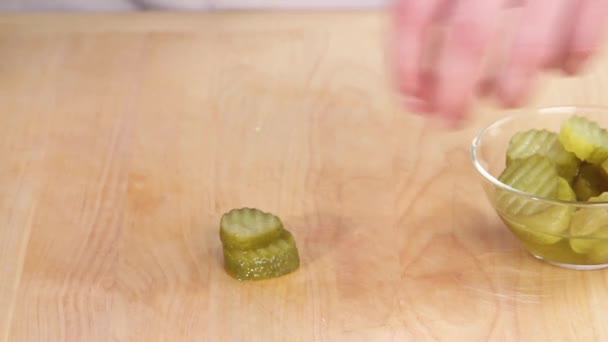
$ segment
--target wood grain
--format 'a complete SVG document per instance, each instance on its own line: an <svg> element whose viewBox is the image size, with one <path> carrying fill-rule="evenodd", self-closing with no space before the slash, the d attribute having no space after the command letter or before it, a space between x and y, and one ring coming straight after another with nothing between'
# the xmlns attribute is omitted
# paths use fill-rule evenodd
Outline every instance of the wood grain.
<svg viewBox="0 0 608 342"><path fill-rule="evenodd" d="M463 340L468 341L607 340L608 271L576 272L548 266L529 257L501 224L488 206L468 158L469 142L481 125L504 114L484 102L465 128L448 132L401 110L385 61L385 23L383 13L250 14L28 15L0 16L0 263L0 336L6 341L339 341ZM296 273L278 279L256 282L237 282L224 273L217 229L221 213L239 206L254 206L279 214L297 238L303 265ZM583 76L564 79L552 75L543 79L531 105L578 104L607 105L608 60L603 53Z"/></svg>

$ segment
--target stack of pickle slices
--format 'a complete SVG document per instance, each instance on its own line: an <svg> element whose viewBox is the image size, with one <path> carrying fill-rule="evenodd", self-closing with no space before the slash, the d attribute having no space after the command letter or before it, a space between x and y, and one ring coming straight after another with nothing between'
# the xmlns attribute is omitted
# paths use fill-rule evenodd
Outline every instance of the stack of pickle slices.
<svg viewBox="0 0 608 342"><path fill-rule="evenodd" d="M559 133L543 129L533 129L516 133L510 140L506 153L506 166L498 180L513 188L531 194L538 198L547 198L575 202L608 202L608 131L589 119L575 114L562 123ZM577 207L564 202L548 202L527 197L501 188L496 192L495 203L498 214L505 223L519 238L533 254L545 257L557 262L583 264L608 263L608 206L597 206Z"/></svg>
<svg viewBox="0 0 608 342"><path fill-rule="evenodd" d="M227 273L239 280L252 280L272 278L290 273L297 269L300 263L298 251L293 235L285 229L282 222L277 216L252 208L241 208L231 210L222 216L220 224L220 239L223 245L224 265Z"/></svg>

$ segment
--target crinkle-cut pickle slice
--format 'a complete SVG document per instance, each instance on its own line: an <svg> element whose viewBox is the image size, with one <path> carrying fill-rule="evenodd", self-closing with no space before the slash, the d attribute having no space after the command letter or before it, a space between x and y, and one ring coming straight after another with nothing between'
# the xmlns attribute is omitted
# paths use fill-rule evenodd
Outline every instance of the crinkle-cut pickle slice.
<svg viewBox="0 0 608 342"><path fill-rule="evenodd" d="M543 212L529 216L520 215L516 216L501 215L502 219L521 240L533 243L547 245L556 243L563 239L562 234L569 229L571 217L574 210L572 206L558 204L554 204ZM569 184L565 179L560 177L558 181L558 186L557 199L568 201L572 201L576 200L575 195Z"/></svg>
<svg viewBox="0 0 608 342"><path fill-rule="evenodd" d="M583 237L590 236L604 230L608 234L608 208L601 206L603 207L591 207L579 209L573 216L570 226L570 235L577 237ZM590 198L587 202L608 202L608 192L604 192L599 196Z"/></svg>
<svg viewBox="0 0 608 342"><path fill-rule="evenodd" d="M571 187L569 183L566 179L560 177L558 180L558 184L557 199L564 201L576 201L576 195L574 191Z"/></svg>
<svg viewBox="0 0 608 342"><path fill-rule="evenodd" d="M570 234L572 237L570 241L571 249L578 253L581 253L601 255L606 247L608 249L608 210L604 207L596 207L598 208L588 207L590 208L579 209L572 217L570 224ZM601 202L608 201L608 192L604 192L599 196L590 198L588 202Z"/></svg>
<svg viewBox="0 0 608 342"><path fill-rule="evenodd" d="M537 154L546 157L555 163L557 168L558 174L570 182L578 172L580 161L574 153L568 151L564 148L559 140L559 134L545 129L532 129L514 134L509 143L506 154L506 161L507 165L511 164L513 160L524 158Z"/></svg>
<svg viewBox="0 0 608 342"><path fill-rule="evenodd" d="M555 198L557 194L559 176L553 163L546 157L537 155L533 155L528 157L514 160L507 166L499 177L500 181L518 190L540 197L551 198ZM527 216L535 214L547 209L550 205L539 201L535 201L525 196L520 195L504 189L498 189L496 195L496 210L510 216L522 215Z"/></svg>
<svg viewBox="0 0 608 342"><path fill-rule="evenodd" d="M257 209L251 208L240 208L231 210L223 215L220 222L220 238L224 246L228 248L245 249L254 249L267 245L279 237L284 228L280 219L276 216L272 214L263 212Z"/></svg>
<svg viewBox="0 0 608 342"><path fill-rule="evenodd" d="M257 280L278 277L293 272L299 267L300 261L296 244L292 234L288 230L283 230L280 237L264 247L247 250L239 250L224 248L224 263L226 271L235 278L241 280Z"/></svg>
<svg viewBox="0 0 608 342"><path fill-rule="evenodd" d="M569 242L571 249L575 252L581 254L585 254L589 255L593 259L599 259L608 257L608 236L603 236L601 237L591 237L571 238ZM608 262L608 260L606 260L602 262Z"/></svg>
<svg viewBox="0 0 608 342"><path fill-rule="evenodd" d="M579 201L586 201L591 198L599 196L602 192L608 191L608 175L604 172L602 168L588 163L583 163L580 167L578 175L575 178L573 182L573 189L575 192Z"/></svg>
<svg viewBox="0 0 608 342"><path fill-rule="evenodd" d="M599 165L608 159L608 131L600 127L597 123L582 116L573 115L562 124L559 137L560 141L566 150L574 153L580 159L588 162L592 164Z"/></svg>
<svg viewBox="0 0 608 342"><path fill-rule="evenodd" d="M603 264L608 263L608 237L604 238L605 239L595 241L592 247L587 251L588 262L594 264Z"/></svg>

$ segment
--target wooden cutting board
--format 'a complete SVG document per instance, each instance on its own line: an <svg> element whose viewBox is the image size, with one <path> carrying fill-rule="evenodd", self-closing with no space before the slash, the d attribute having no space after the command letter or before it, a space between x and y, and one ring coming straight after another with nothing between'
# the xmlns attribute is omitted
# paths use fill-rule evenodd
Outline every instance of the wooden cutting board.
<svg viewBox="0 0 608 342"><path fill-rule="evenodd" d="M446 131L403 111L393 91L386 59L386 21L383 13L246 14L167 14L29 15L0 15L0 337L8 341L481 341L599 341L608 339L608 271L576 272L543 264L526 254L489 208L468 157L469 142L481 125L504 114L484 103L463 130ZM224 273L217 226L222 212L241 206L252 206L278 214L296 237L302 261L299 271L279 279L239 283ZM563 79L551 76L543 79L531 105L578 104L607 105L608 60L603 53L582 77Z"/></svg>

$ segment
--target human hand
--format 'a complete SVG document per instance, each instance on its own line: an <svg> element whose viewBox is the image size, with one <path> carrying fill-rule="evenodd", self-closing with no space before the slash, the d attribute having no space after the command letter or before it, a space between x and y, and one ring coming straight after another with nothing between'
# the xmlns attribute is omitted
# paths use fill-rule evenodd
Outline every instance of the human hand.
<svg viewBox="0 0 608 342"><path fill-rule="evenodd" d="M578 72L584 63L599 48L605 23L608 18L608 0L397 0L395 15L396 22L394 46L397 81L408 108L414 112L437 115L451 122L456 122L464 118L476 97L483 95L496 97L503 106L510 107L522 105L538 73L550 69L560 69L570 74ZM434 34L436 27L441 27L441 35Z"/></svg>

